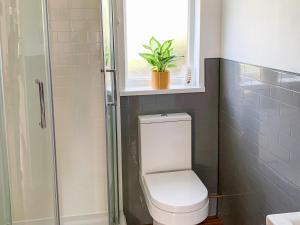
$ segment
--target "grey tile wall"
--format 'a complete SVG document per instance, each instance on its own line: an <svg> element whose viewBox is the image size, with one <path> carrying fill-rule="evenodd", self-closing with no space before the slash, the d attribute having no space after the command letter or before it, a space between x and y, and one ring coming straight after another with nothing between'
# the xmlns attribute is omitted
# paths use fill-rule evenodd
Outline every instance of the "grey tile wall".
<svg viewBox="0 0 300 225"><path fill-rule="evenodd" d="M219 200L218 209L219 216L224 220L225 225L256 225L265 224L265 215L275 213L281 213L300 210L300 92L300 75L248 65L226 60L221 60L220 67L220 102L219 159L220 163L219 176L219 189L221 194L236 195Z"/></svg>
<svg viewBox="0 0 300 225"><path fill-rule="evenodd" d="M180 94L164 95L121 97L122 142L123 191L124 203L124 210L128 225L148 224L152 224L152 219L149 214L147 208L139 182L138 147L138 123L137 116L143 114L186 112L192 116L193 120L192 154L193 158L193 168L198 175L207 187L210 193L217 193L218 147L218 123L219 69L219 59L208 59L205 61L206 89L206 93ZM216 204L212 201L211 208L211 214L214 214L216 210Z"/></svg>

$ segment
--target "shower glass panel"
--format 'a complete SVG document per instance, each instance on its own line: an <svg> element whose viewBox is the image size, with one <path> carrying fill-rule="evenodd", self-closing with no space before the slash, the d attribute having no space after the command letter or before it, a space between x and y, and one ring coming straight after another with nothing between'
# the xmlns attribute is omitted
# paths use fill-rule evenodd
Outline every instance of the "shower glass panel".
<svg viewBox="0 0 300 225"><path fill-rule="evenodd" d="M0 34L2 58L2 76L1 74L5 121L6 141L6 148L8 163L12 224L19 224L27 225L44 224L51 225L58 224L57 195L55 168L55 160L53 128L51 86L49 68L46 17L46 7L45 0L0 0Z"/></svg>

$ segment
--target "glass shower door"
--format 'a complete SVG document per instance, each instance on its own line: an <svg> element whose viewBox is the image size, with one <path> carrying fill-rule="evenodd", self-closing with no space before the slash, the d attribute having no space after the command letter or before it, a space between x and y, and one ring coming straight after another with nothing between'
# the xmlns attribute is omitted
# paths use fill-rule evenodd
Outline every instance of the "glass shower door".
<svg viewBox="0 0 300 225"><path fill-rule="evenodd" d="M5 134L6 146L9 186L12 224L21 224L25 225L44 224L51 225L58 224L58 209L55 164L55 159L52 110L51 83L49 65L49 61L46 19L46 0L0 0L0 35L2 59L2 65L0 77L2 84L0 88L3 95L2 101L4 106Z"/></svg>
<svg viewBox="0 0 300 225"><path fill-rule="evenodd" d="M102 0L101 8L102 16L102 38L103 42L102 67L103 65L102 72L104 76L105 82L106 126L106 139L107 151L108 191L109 222L112 225L119 224L119 204L118 181L118 160L117 129L117 81L116 76L115 53L114 25L113 4L113 0Z"/></svg>

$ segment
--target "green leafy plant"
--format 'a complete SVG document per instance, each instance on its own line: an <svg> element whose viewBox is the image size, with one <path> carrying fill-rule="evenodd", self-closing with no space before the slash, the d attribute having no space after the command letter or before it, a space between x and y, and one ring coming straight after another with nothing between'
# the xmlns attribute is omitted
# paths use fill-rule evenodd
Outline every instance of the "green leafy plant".
<svg viewBox="0 0 300 225"><path fill-rule="evenodd" d="M152 36L149 42L149 45L143 45L144 48L150 52L146 53L140 53L139 55L143 58L152 66L152 70L155 71L160 72L164 72L170 68L176 67L176 66L175 62L183 56L177 56L174 52L173 44L173 40L168 40L161 44L158 40L153 37Z"/></svg>

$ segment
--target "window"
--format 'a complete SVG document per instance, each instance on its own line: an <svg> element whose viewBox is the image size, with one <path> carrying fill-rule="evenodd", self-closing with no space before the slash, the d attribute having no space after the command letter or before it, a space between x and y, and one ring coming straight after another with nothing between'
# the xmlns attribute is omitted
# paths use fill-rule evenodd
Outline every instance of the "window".
<svg viewBox="0 0 300 225"><path fill-rule="evenodd" d="M171 74L171 88L187 88L199 86L199 76L195 76L199 73L199 62L195 63L199 57L199 47L200 38L196 40L195 35L196 31L195 24L199 25L201 22L195 23L196 14L195 5L195 0L124 0L124 20L125 68L124 89L151 89L149 84L151 71L151 67L140 57L139 53L146 52L142 45L147 44L152 36L162 42L172 39L173 41L175 53L179 56L184 56L176 62L176 67L170 70ZM188 85L186 81L188 74L191 74L192 82Z"/></svg>

